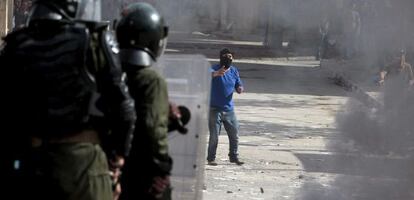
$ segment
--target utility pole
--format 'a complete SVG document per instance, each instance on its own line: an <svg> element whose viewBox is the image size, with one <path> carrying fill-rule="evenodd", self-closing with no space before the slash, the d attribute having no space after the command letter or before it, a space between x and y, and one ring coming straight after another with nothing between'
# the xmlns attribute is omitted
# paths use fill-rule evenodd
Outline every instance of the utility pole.
<svg viewBox="0 0 414 200"><path fill-rule="evenodd" d="M12 30L13 26L13 5L14 1L12 0L1 0L0 3L0 37L2 37Z"/></svg>

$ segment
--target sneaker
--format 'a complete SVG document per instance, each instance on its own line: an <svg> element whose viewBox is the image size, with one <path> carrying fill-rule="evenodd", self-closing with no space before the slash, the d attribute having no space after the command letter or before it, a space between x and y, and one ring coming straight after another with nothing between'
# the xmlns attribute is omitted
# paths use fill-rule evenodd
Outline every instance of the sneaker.
<svg viewBox="0 0 414 200"><path fill-rule="evenodd" d="M207 164L211 166L217 166L218 165L214 160L212 161L208 161L208 163Z"/></svg>
<svg viewBox="0 0 414 200"><path fill-rule="evenodd" d="M230 162L233 163L234 163L238 165L242 165L245 163L241 161L237 158L233 158L233 160L231 157Z"/></svg>

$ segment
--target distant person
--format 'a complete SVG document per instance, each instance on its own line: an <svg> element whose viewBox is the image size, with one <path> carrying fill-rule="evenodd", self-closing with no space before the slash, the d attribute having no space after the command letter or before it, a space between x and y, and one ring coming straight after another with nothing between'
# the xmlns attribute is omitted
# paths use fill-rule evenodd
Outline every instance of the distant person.
<svg viewBox="0 0 414 200"><path fill-rule="evenodd" d="M14 3L14 29L20 28L24 26L26 21L29 14L30 9L32 5L32 0L15 0Z"/></svg>
<svg viewBox="0 0 414 200"><path fill-rule="evenodd" d="M208 154L207 158L208 164L213 166L217 165L216 160L216 153L220 131L223 123L229 139L229 153L228 155L231 163L235 163L239 165L245 164L239 158L238 148L239 136L239 124L234 109L233 94L235 90L240 95L243 91L243 85L237 68L232 65L233 57L234 54L229 49L225 48L219 52L220 63L212 66L212 81L211 92L210 107L209 120L208 122L210 134L208 148Z"/></svg>
<svg viewBox="0 0 414 200"><path fill-rule="evenodd" d="M344 22L344 33L345 45L344 43L345 49L345 59L351 59L355 57L359 51L361 28L361 19L359 11L357 9L357 5L355 2L351 4L351 8L346 12L345 11Z"/></svg>
<svg viewBox="0 0 414 200"><path fill-rule="evenodd" d="M387 79L391 77L398 78L403 81L409 85L413 85L414 83L414 76L413 72L412 65L406 61L406 55L405 51L401 51L401 55L397 56L391 57L389 62L380 68L379 77L378 81L376 82L380 85L384 85Z"/></svg>
<svg viewBox="0 0 414 200"><path fill-rule="evenodd" d="M319 43L318 50L317 48L316 60L320 60L326 58L329 43L328 38L330 22L327 15L324 15L319 25L320 42Z"/></svg>

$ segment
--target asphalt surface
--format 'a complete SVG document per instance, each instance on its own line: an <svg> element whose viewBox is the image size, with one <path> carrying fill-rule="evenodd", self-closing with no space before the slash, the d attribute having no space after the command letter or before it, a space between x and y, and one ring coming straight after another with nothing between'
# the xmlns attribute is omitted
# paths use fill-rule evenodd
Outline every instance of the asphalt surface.
<svg viewBox="0 0 414 200"><path fill-rule="evenodd" d="M199 35L190 39L176 40L168 47L170 53L199 53L205 55L212 63L217 62L216 56L221 48L227 47L236 52L236 59L234 64L238 67L245 86L245 93L239 95L235 94L236 113L240 123L240 155L242 160L246 162L242 167L228 162L228 141L225 131L221 135L217 158L218 166L206 166L205 176L204 199L269 199L294 199L306 179L320 178L319 173L307 172L304 167L298 155L303 153L320 154L325 154L325 140L333 135L335 131L334 116L347 99L345 91L333 84L328 75L320 66L319 61L315 61L312 55L294 55L288 58L286 57L274 58L276 53L263 47L258 38L253 38L247 41L230 39L223 39ZM321 181L327 181L326 177L322 176Z"/></svg>
<svg viewBox="0 0 414 200"><path fill-rule="evenodd" d="M408 173L399 173L399 168L404 172L409 171L412 160L390 154L378 154L359 152L348 141L358 142L358 138L353 140L346 140L341 125L341 115L349 118L349 114L356 111L349 106L354 105L363 113L369 113L377 106L371 104L379 102L380 90L372 81L375 72L357 66L354 61L339 61L333 60L315 61L311 51L280 55L263 47L259 37L246 40L237 40L233 38L222 38L194 33L196 37L183 37L174 41L169 47L169 53L197 53L205 55L211 63L217 62L216 56L221 48L226 47L236 52L235 64L238 68L245 85L245 93L234 95L236 113L240 123L240 159L246 163L240 167L228 161L228 140L224 129L220 135L217 159L218 166L205 165L203 199L208 200L258 199L315 200L344 200L413 199L414 195L409 189L413 185ZM363 141L373 135L361 133ZM354 125L361 126L355 114ZM381 145L376 139L372 146ZM346 124L351 128L354 124Z"/></svg>

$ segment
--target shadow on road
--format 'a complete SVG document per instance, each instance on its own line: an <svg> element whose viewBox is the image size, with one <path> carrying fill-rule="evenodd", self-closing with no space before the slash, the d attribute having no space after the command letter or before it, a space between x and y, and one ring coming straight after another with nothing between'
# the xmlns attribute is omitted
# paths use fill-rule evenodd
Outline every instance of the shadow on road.
<svg viewBox="0 0 414 200"><path fill-rule="evenodd" d="M290 126L281 124L266 122L260 122L244 120L239 120L240 126L242 127L241 130L240 135L243 136L245 135L266 137L274 139L288 138L292 139L297 138L309 137L324 136L329 136L336 130L333 128L312 128L308 126L294 126L296 125ZM274 131L277 130L277 132Z"/></svg>
<svg viewBox="0 0 414 200"><path fill-rule="evenodd" d="M407 176L407 171L412 171L412 160L408 159L384 157L385 156L370 156L356 155L324 154L295 153L295 156L301 161L305 171L310 172L330 173L346 175L361 176L376 178L394 178L402 180L411 178Z"/></svg>

